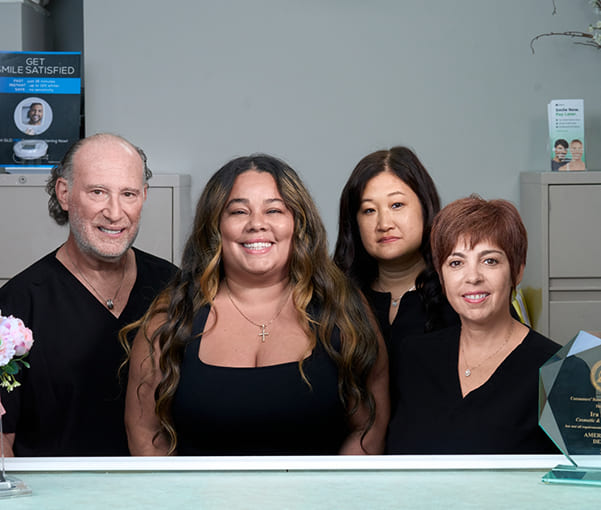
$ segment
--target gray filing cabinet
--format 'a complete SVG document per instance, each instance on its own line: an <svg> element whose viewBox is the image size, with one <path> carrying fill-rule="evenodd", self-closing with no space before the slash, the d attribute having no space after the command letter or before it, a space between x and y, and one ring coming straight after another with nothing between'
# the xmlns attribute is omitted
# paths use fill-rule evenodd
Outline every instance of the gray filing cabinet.
<svg viewBox="0 0 601 510"><path fill-rule="evenodd" d="M564 345L581 330L592 331L601 331L601 172L551 172L533 173L527 172L520 175L520 211L529 235L528 261L521 287L524 293L535 329Z"/></svg>
<svg viewBox="0 0 601 510"><path fill-rule="evenodd" d="M49 174L0 174L0 212L1 216L0 239L0 286L13 276L64 242L68 234L68 226L60 227L49 217L47 208L48 196L45 191L45 184ZM184 242L191 225L191 194L190 189L191 179L189 175L171 174L155 174L149 181L148 197L143 209L140 231L134 246L171 261L179 265Z"/></svg>

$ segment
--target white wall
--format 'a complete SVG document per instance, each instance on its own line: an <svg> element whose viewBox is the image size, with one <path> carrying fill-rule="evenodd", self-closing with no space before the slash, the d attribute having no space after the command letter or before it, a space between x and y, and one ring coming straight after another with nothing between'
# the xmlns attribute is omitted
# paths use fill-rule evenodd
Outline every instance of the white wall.
<svg viewBox="0 0 601 510"><path fill-rule="evenodd" d="M262 151L284 158L304 177L322 211L333 247L336 231L338 197L345 180L360 157L374 150L401 143L414 148L433 176L445 203L472 192L519 201L519 172L548 170L546 104L553 98L584 98L588 168L601 169L601 51L573 44L566 38L549 38L539 41L533 56L528 42L542 31L585 30L594 17L588 0L556 0L558 15L552 16L553 0L453 0L212 0L182 0L170 2L155 0L84 0L84 44L86 68L86 132L116 131L130 138L148 151L151 167L158 172L193 174L192 197L195 201L208 176L233 156Z"/></svg>

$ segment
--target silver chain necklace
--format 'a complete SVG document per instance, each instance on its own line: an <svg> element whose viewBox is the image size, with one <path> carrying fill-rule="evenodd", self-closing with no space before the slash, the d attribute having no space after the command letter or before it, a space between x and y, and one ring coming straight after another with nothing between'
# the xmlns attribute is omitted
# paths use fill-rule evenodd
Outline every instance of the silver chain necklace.
<svg viewBox="0 0 601 510"><path fill-rule="evenodd" d="M265 329L269 326L278 318L284 307L293 289L290 289L273 318L267 322L258 323L249 318L238 306L235 302L231 293L227 280L224 280L226 290L229 298L231 302L234 307L240 314L244 318L249 322L258 327L262 329L258 334L261 338L262 343L266 342L265 341L265 337L270 335Z"/></svg>
<svg viewBox="0 0 601 510"><path fill-rule="evenodd" d="M106 307L110 310L114 310L114 303L122 287L124 279L127 262L127 253L123 266L122 273L119 285L115 294L112 298L106 298L99 293L99 292L85 276L81 270L71 257L67 246L65 252L66 250L67 257L79 274L83 279L91 288L100 299L105 303Z"/></svg>
<svg viewBox="0 0 601 510"><path fill-rule="evenodd" d="M414 283L412 286L407 289L397 298L392 298L391 300L391 304L393 307L397 307L400 301L405 294L405 293L410 292L416 290L416 287ZM379 288L381 292L386 292L381 285L381 284L378 278L377 282L378 284L378 288ZM390 293L392 297L392 293L390 292Z"/></svg>
<svg viewBox="0 0 601 510"><path fill-rule="evenodd" d="M513 331L514 325L513 319L511 325L509 332L506 337L503 343L490 355L485 358L479 363L470 369L468 363L463 345L461 342L461 351L463 355L464 361L466 368L464 372L465 377L469 377L472 373L472 371L478 368L484 363L499 353L505 346L508 342L510 338Z"/></svg>
<svg viewBox="0 0 601 510"><path fill-rule="evenodd" d="M415 285L413 285L397 298L396 299L392 299L391 304L393 307L397 307L401 299L405 294L405 293L416 290L416 289Z"/></svg>

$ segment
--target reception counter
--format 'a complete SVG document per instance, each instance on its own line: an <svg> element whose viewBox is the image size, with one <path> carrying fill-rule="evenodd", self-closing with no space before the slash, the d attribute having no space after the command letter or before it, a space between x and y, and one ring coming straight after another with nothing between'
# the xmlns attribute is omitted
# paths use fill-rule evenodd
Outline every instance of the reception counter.
<svg viewBox="0 0 601 510"><path fill-rule="evenodd" d="M149 458L19 458L6 460L6 474L18 477L32 489L32 496L0 500L2 510L25 509L48 510L152 508L161 509L297 509L445 509L552 509L557 508L600 509L601 488L569 485L547 485L540 480L548 470L567 461L561 456L376 456L372 457L253 457L217 458L195 457Z"/></svg>

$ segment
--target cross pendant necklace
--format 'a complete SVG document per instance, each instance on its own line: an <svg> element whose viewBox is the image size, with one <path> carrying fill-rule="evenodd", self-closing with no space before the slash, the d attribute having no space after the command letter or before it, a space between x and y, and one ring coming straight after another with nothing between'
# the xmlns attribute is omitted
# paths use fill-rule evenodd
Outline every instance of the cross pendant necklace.
<svg viewBox="0 0 601 510"><path fill-rule="evenodd" d="M270 335L267 331L267 327L273 323L279 316L288 300L288 298L292 291L292 289L290 289L273 318L266 323L258 323L249 318L248 316L243 313L234 300L232 295L228 284L226 278L224 282L227 293L229 298L231 302L234 307L242 317L252 324L262 329L258 334L259 337L261 337L261 342L264 343L266 337Z"/></svg>
<svg viewBox="0 0 601 510"><path fill-rule="evenodd" d="M257 335L262 337L261 340L264 344L265 340L265 337L270 335L268 334L270 333L266 332L266 324L261 324L260 326L262 329L262 331Z"/></svg>

